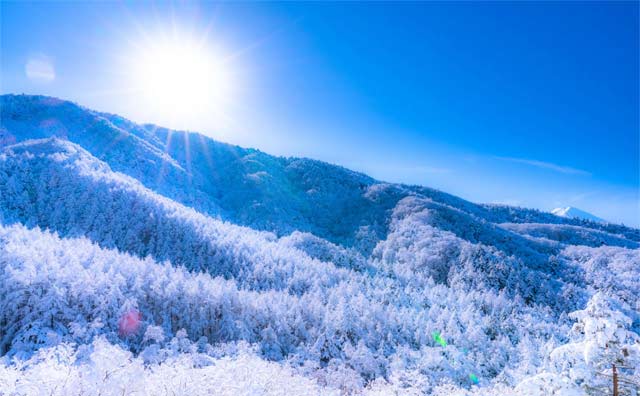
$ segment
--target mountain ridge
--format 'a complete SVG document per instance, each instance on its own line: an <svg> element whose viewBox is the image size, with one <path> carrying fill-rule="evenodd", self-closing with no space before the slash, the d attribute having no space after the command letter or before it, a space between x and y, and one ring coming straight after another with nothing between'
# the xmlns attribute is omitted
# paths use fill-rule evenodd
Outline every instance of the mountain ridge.
<svg viewBox="0 0 640 396"><path fill-rule="evenodd" d="M28 382L27 373L50 370L48 362L73 355L73 370L94 370L98 351L115 354L110 363L124 368L139 365L135 375L150 377L156 368L173 369L183 360L195 376L234 358L251 343L251 367L285 368L318 386L326 394L544 395L553 393L582 395L583 387L603 387L602 379L594 374L613 359L637 368L631 374L640 376L640 229L562 217L531 209L473 203L432 188L381 182L359 173L316 160L270 156L259 151L220 143L196 134L138 125L116 115L106 115L50 98L2 96L0 100L0 350L0 372ZM119 331L119 319L132 313L140 319L141 333L126 338ZM101 373L98 388L121 389ZM28 370L9 363L14 358L29 359ZM0 386L18 390L18 382L4 384L0 374Z"/></svg>
<svg viewBox="0 0 640 396"><path fill-rule="evenodd" d="M169 197L210 215L255 228L272 231L282 235L298 230L310 232L333 242L353 246L359 243L355 235L360 225L376 225L372 231L374 238L381 239L385 236L388 211L402 198L414 194L424 195L439 202L448 203L496 223L522 222L567 224L581 226L586 224L579 219L559 218L528 209L527 218L514 217L511 212L525 213L517 208L503 209L493 205L475 204L431 188L381 182L342 167L311 159L290 157L274 157L255 149L247 149L215 141L202 135L147 125L141 126L113 114L95 112L59 99L40 96L2 95L0 99L3 132L17 142L28 138L58 136L76 142L117 171L123 172L141 181L144 185ZM597 227L608 232L620 233L640 242L640 230L603 225ZM372 206L370 186L388 186L384 194L373 197L378 202ZM130 153L127 157L138 156L143 159L134 160L109 154L119 150ZM63 113L70 107L75 118L92 122L79 122L66 115L58 115L60 107ZM36 113L28 119L15 119L17 114L26 114L30 108ZM105 150L104 133L116 142L105 145L114 147L111 151ZM322 216L317 216L317 208L327 207ZM33 128L34 121L39 132L23 132ZM345 226L345 217L357 227ZM365 217L352 219L353 213L360 213ZM99 143L91 142L95 135ZM152 143L137 143L146 139ZM101 123L100 118L106 119L108 123Z"/></svg>

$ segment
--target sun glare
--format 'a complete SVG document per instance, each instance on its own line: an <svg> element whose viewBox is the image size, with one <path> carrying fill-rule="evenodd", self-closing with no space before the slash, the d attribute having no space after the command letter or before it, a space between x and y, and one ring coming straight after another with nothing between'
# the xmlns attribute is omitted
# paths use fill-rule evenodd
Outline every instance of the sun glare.
<svg viewBox="0 0 640 396"><path fill-rule="evenodd" d="M229 99L231 83L229 73L225 69L223 59L217 58L210 48L187 40L170 40L162 42L153 43L144 47L135 57L133 68L134 85L151 111L173 118L176 122L181 118L196 117L219 108L224 101Z"/></svg>

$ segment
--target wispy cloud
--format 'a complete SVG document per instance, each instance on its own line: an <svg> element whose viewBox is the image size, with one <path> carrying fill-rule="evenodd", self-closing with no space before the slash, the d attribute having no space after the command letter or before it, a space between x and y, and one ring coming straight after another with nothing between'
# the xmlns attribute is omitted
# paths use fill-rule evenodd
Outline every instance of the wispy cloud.
<svg viewBox="0 0 640 396"><path fill-rule="evenodd" d="M424 173L431 174L436 174L451 173L452 169L440 167L424 166L419 165L417 166L410 166L401 168L401 169L410 172L419 173L426 174Z"/></svg>
<svg viewBox="0 0 640 396"><path fill-rule="evenodd" d="M25 66L25 73L27 77L31 80L35 82L44 83L48 83L54 81L56 76L53 62L50 58L41 54L37 54L39 55L32 56L27 62Z"/></svg>
<svg viewBox="0 0 640 396"><path fill-rule="evenodd" d="M584 193L573 195L568 198L568 202L574 203L579 202L577 203L581 202L590 197L592 197L597 194L598 194L598 191L590 191Z"/></svg>
<svg viewBox="0 0 640 396"><path fill-rule="evenodd" d="M420 175L431 174L449 174L454 172L454 170L450 168L434 166L424 165L416 165L408 164L410 165L398 164L386 164L382 165L378 164L372 168L379 170L383 170L387 173L400 174ZM357 169L361 169L363 167L354 167ZM370 169L373 167L368 167L366 168Z"/></svg>
<svg viewBox="0 0 640 396"><path fill-rule="evenodd" d="M509 157L493 157L500 160L523 164L553 171L565 174L578 175L590 176L591 173L583 170L570 167L542 161L519 158Z"/></svg>

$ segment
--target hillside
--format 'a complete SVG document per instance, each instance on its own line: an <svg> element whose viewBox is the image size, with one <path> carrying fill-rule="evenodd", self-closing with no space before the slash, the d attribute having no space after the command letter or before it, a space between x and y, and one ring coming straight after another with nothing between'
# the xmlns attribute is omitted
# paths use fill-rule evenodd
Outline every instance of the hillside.
<svg viewBox="0 0 640 396"><path fill-rule="evenodd" d="M594 394L608 383L594 374L617 361L627 376L640 378L640 231L624 226L563 217L524 208L475 204L433 189L380 182L362 174L315 160L279 157L217 142L198 134L137 125L118 116L99 113L54 98L6 95L1 98L0 159L0 342L0 388L17 390L40 385L42 377L67 366L73 383L88 389L112 389L115 395L142 389L138 377L158 388L160 371L191 381L191 394L207 394L210 385L202 376L228 381L251 367L258 372L256 386L269 394L288 386L292 394L306 394L310 386L319 393L424 394ZM131 309L140 314L140 331L122 335L121 320ZM251 384L239 383L237 388L222 386L220 393L251 392ZM64 395L63 377L54 377L49 388ZM126 366L116 378L102 381L102 373ZM117 357L109 361L100 357L106 353Z"/></svg>
<svg viewBox="0 0 640 396"><path fill-rule="evenodd" d="M282 236L297 230L309 232L335 243L371 250L372 240L385 239L390 212L400 200L410 195L417 195L454 207L481 219L495 223L554 223L585 226L617 234L624 233L627 238L640 242L640 232L613 225L594 225L579 219L561 218L541 212L477 205L439 191L423 187L381 183L367 176L340 167L309 159L274 157L254 149L246 149L218 142L199 134L173 130L147 125L137 125L118 116L96 112L71 103L48 97L20 95L5 95L0 97L0 114L2 121L1 142L16 142L56 136L74 142L116 171L137 179L145 186L165 196L211 216L256 229L272 231Z"/></svg>

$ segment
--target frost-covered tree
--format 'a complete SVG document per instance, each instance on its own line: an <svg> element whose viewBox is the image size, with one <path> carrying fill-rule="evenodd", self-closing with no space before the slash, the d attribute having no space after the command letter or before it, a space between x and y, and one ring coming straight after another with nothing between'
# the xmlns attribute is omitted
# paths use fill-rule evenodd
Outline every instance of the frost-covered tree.
<svg viewBox="0 0 640 396"><path fill-rule="evenodd" d="M571 342L556 349L551 353L551 363L556 370L569 378L590 394L600 394L612 387L612 366L616 365L621 374L627 374L634 378L640 378L640 336L631 330L632 320L623 312L629 312L629 307L624 307L622 303L602 292L598 292L589 301L585 309L571 313L570 317L577 321L571 331ZM629 385L637 389L638 385ZM623 383L621 387L628 387Z"/></svg>
<svg viewBox="0 0 640 396"><path fill-rule="evenodd" d="M527 209L477 205L436 190L380 182L348 170L312 160L278 158L253 150L189 139L198 135L140 127L116 116L100 114L65 103L49 104L43 99L3 98L2 127L19 142L0 151L0 379L3 389L24 389L50 374L52 381L38 391L53 394L70 383L89 393L110 385L119 394L140 390L134 379L144 380L144 389L189 390L190 394L211 394L211 381L232 381L215 388L219 392L268 393L279 386L307 386L318 393L427 394L581 394L601 389L607 377L589 378L615 360L624 376L637 376L637 350L640 302L640 233L626 227L569 220ZM28 129L32 121L50 118L62 109L65 114L48 130ZM120 323L133 311L136 325L122 333ZM250 381L255 369L258 388L232 380ZM246 343L252 344L250 354L238 353ZM86 136L101 135L94 143ZM192 380L193 389L180 385ZM110 147L110 137L120 138Z"/></svg>

